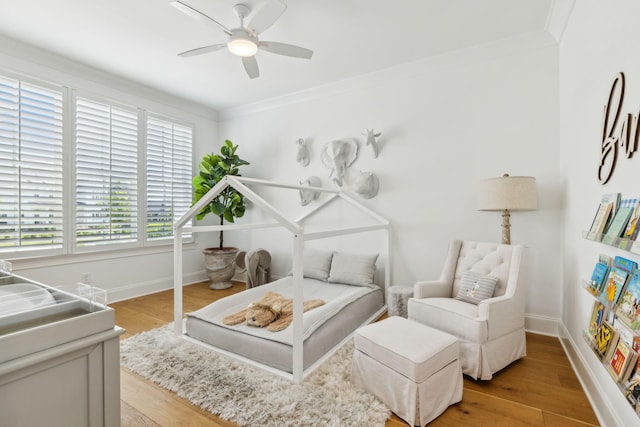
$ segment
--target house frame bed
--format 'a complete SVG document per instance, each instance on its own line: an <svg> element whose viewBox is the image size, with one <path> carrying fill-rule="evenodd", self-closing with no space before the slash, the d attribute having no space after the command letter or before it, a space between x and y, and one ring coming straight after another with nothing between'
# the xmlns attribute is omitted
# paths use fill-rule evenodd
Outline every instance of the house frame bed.
<svg viewBox="0 0 640 427"><path fill-rule="evenodd" d="M363 205L340 190L318 187L285 184L244 177L227 175L181 217L174 223L174 325L176 334L204 346L290 378L296 383L300 383L324 358L311 366L305 371L303 367L303 262L304 242L326 238L380 230L384 231L387 255L385 261L383 290L386 298L386 290L390 283L391 247L391 229L389 221ZM282 227L291 232L293 252L292 259L293 291L293 313L292 374L286 373L227 351L222 350L198 340L190 338L183 331L182 264L182 233L188 231L195 233L202 232L256 229ZM260 223L193 226L191 221L208 203L228 186L231 186L272 218L274 222ZM327 199L295 220L289 218L246 185L265 186L293 190L309 190L332 194ZM344 200L375 221L375 225L369 225L334 228L317 231L305 230L304 221L338 199ZM380 311L377 316L386 310L386 302ZM340 343L327 354L333 353L342 343Z"/></svg>

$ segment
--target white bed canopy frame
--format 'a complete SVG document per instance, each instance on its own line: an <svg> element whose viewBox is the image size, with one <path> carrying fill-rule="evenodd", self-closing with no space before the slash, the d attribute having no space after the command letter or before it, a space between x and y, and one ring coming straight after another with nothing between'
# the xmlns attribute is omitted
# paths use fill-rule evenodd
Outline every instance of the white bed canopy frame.
<svg viewBox="0 0 640 427"><path fill-rule="evenodd" d="M318 239L380 230L384 230L387 256L385 261L384 276L384 287L385 293L390 282L391 248L391 229L389 221L363 205L340 190L279 183L244 177L227 175L181 217L174 223L174 325L176 334L197 343L292 379L296 383L301 383L306 376L326 358L323 358L305 371L303 367L303 292L302 288L303 272L303 258L304 242ZM187 337L183 332L182 263L182 232L204 232L282 227L291 232L293 244L292 268L294 289L293 294L293 329L292 374L284 373L256 362ZM228 186L231 186L272 218L274 222L264 223L193 226L191 221L208 203ZM330 197L297 219L293 221L246 185L254 185L295 190L311 190L327 193L332 193ZM330 229L318 231L306 231L302 222L338 198L344 200L374 220L375 224ZM381 312L375 314L376 318L386 310L386 302ZM339 343L328 355L332 353L343 343Z"/></svg>

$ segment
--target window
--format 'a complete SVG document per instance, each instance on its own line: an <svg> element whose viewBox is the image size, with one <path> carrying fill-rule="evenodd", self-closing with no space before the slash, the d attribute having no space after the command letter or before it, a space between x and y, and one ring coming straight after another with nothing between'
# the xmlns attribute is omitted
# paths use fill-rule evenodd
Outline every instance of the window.
<svg viewBox="0 0 640 427"><path fill-rule="evenodd" d="M192 176L192 128L149 115L146 121L146 217L146 238L151 241L164 239L173 237L173 223L190 208L192 200L191 180Z"/></svg>
<svg viewBox="0 0 640 427"><path fill-rule="evenodd" d="M63 93L61 88L46 87L0 76L0 252L35 249L62 250L63 241Z"/></svg>
<svg viewBox="0 0 640 427"><path fill-rule="evenodd" d="M169 117L147 112L142 108L75 93L73 89L2 72L0 76L0 258L55 255L171 244L173 239L173 223L191 207L193 164L192 157L193 127Z"/></svg>
<svg viewBox="0 0 640 427"><path fill-rule="evenodd" d="M121 243L136 243L138 236L137 220L138 216L138 114L137 110L120 107L83 98L76 97L75 124L75 237L76 247Z"/></svg>

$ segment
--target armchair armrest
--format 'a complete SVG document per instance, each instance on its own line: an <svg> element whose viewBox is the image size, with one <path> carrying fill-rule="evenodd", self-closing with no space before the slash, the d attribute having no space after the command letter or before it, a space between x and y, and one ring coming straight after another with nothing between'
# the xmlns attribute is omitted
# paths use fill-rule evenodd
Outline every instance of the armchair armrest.
<svg viewBox="0 0 640 427"><path fill-rule="evenodd" d="M419 281L414 284L414 298L421 299L419 298L436 297L451 297L451 284L445 282L441 280L433 280L431 281Z"/></svg>
<svg viewBox="0 0 640 427"><path fill-rule="evenodd" d="M517 299L510 296L505 295L487 299L482 301L478 304L478 315L480 319L488 321L489 340L503 335L516 329L524 327L524 304Z"/></svg>

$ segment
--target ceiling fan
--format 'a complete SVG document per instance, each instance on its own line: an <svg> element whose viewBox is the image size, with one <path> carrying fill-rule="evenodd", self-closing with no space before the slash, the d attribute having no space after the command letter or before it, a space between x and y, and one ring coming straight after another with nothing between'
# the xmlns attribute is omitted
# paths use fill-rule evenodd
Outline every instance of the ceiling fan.
<svg viewBox="0 0 640 427"><path fill-rule="evenodd" d="M255 55L259 49L269 52L286 56L310 59L313 54L312 50L289 44L269 41L260 41L257 36L270 27L282 14L287 6L279 0L270 0L259 9L249 23L245 27L244 20L251 11L250 7L244 4L237 4L232 8L240 20L240 24L238 28L229 29L219 22L181 1L176 0L169 3L187 15L201 22L221 30L230 37L226 43L205 46L177 54L182 57L188 57L203 54L220 50L226 47L232 54L241 57L245 70L251 79L259 77L259 69Z"/></svg>

